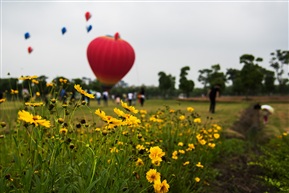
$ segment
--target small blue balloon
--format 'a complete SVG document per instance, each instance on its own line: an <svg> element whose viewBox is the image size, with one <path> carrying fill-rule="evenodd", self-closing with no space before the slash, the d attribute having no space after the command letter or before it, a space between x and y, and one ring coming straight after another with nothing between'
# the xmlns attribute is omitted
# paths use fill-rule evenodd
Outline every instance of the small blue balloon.
<svg viewBox="0 0 289 193"><path fill-rule="evenodd" d="M62 33L63 36L67 31L67 30L64 26L61 31Z"/></svg>
<svg viewBox="0 0 289 193"><path fill-rule="evenodd" d="M30 35L27 31L24 35L25 39L31 38L30 37Z"/></svg>
<svg viewBox="0 0 289 193"><path fill-rule="evenodd" d="M87 26L87 32L90 32L92 29L92 25L88 25L90 26Z"/></svg>

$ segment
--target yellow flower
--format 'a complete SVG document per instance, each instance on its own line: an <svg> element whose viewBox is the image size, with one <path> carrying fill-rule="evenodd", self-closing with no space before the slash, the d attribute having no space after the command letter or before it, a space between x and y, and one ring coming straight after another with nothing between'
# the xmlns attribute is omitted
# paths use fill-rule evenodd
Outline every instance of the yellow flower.
<svg viewBox="0 0 289 193"><path fill-rule="evenodd" d="M20 120L28 123L33 124L36 126L40 125L48 128L50 127L50 121L48 121L44 119L42 119L42 117L38 115L34 116L28 112L24 110L20 111L18 113L19 118L18 116L19 121Z"/></svg>
<svg viewBox="0 0 289 193"><path fill-rule="evenodd" d="M33 78L32 83L37 84L39 84L39 81L34 79Z"/></svg>
<svg viewBox="0 0 289 193"><path fill-rule="evenodd" d="M104 120L105 118L106 120L106 116L105 112L99 109L98 108L95 112L96 116L97 115Z"/></svg>
<svg viewBox="0 0 289 193"><path fill-rule="evenodd" d="M199 118L195 118L194 121L194 123L201 123L201 119Z"/></svg>
<svg viewBox="0 0 289 193"><path fill-rule="evenodd" d="M36 96L39 97L40 96L40 92L36 92Z"/></svg>
<svg viewBox="0 0 289 193"><path fill-rule="evenodd" d="M136 166L140 166L144 165L144 163L142 159L140 158L138 158L136 162Z"/></svg>
<svg viewBox="0 0 289 193"><path fill-rule="evenodd" d="M194 108L192 107L187 107L187 111L189 112L193 112L194 110Z"/></svg>
<svg viewBox="0 0 289 193"><path fill-rule="evenodd" d="M217 133L215 133L214 136L215 139L217 139L221 136Z"/></svg>
<svg viewBox="0 0 289 193"><path fill-rule="evenodd" d="M78 93L79 92L81 94L83 94L85 92L79 84L75 84L77 85L74 85L74 87Z"/></svg>
<svg viewBox="0 0 289 193"><path fill-rule="evenodd" d="M216 147L215 146L215 143L208 143L208 146L212 148Z"/></svg>
<svg viewBox="0 0 289 193"><path fill-rule="evenodd" d="M6 100L7 99L4 98L0 99L0 104L6 101Z"/></svg>
<svg viewBox="0 0 289 193"><path fill-rule="evenodd" d="M44 119L38 119L40 120L35 120L36 123L38 123L34 125L38 126L36 125L38 124L42 126L47 127L45 128L50 128L51 124L50 126L50 121L48 121ZM40 115L39 117L41 118Z"/></svg>
<svg viewBox="0 0 289 193"><path fill-rule="evenodd" d="M200 182L200 178L198 177L196 177L195 180L197 183Z"/></svg>
<svg viewBox="0 0 289 193"><path fill-rule="evenodd" d="M199 162L195 165L198 167L203 168L204 166L200 163L202 162Z"/></svg>
<svg viewBox="0 0 289 193"><path fill-rule="evenodd" d="M147 111L145 110L140 110L140 114L147 114Z"/></svg>
<svg viewBox="0 0 289 193"><path fill-rule="evenodd" d="M121 110L117 108L114 108L114 112L120 117L126 118L124 117L126 117L126 113L125 113Z"/></svg>
<svg viewBox="0 0 289 193"><path fill-rule="evenodd" d="M127 103L126 103L122 101L121 100L121 104L123 108L130 112L131 112L135 114L137 114L139 111L135 109L136 108L132 106L128 106Z"/></svg>
<svg viewBox="0 0 289 193"><path fill-rule="evenodd" d="M164 121L164 120L158 118L154 115L152 116L151 116L149 120L153 122L155 122L160 123Z"/></svg>
<svg viewBox="0 0 289 193"><path fill-rule="evenodd" d="M120 120L110 116L107 116L102 120L110 124L111 127L120 126L122 124L122 120Z"/></svg>
<svg viewBox="0 0 289 193"><path fill-rule="evenodd" d="M139 145L139 143L136 147L137 150L145 150L145 147L143 145Z"/></svg>
<svg viewBox="0 0 289 193"><path fill-rule="evenodd" d="M185 151L183 150L179 150L180 155L181 154L185 154Z"/></svg>
<svg viewBox="0 0 289 193"><path fill-rule="evenodd" d="M15 90L11 89L11 94L13 95L14 94L18 94L18 90Z"/></svg>
<svg viewBox="0 0 289 193"><path fill-rule="evenodd" d="M204 137L202 135L198 134L197 133L196 137L199 141L200 140Z"/></svg>
<svg viewBox="0 0 289 193"><path fill-rule="evenodd" d="M115 147L111 148L110 147L110 152L113 153L113 152L118 153L118 149Z"/></svg>
<svg viewBox="0 0 289 193"><path fill-rule="evenodd" d="M44 104L43 102L37 102L33 103L29 102L26 102L25 105L28 106L37 107L45 105Z"/></svg>
<svg viewBox="0 0 289 193"><path fill-rule="evenodd" d="M65 134L63 135L67 134L68 130L65 128L61 128L59 131L60 134Z"/></svg>
<svg viewBox="0 0 289 193"><path fill-rule="evenodd" d="M201 139L199 140L198 140L201 145L205 145L207 143L206 140L202 139Z"/></svg>
<svg viewBox="0 0 289 193"><path fill-rule="evenodd" d="M47 82L46 87L53 87L55 85L52 83L48 83Z"/></svg>
<svg viewBox="0 0 289 193"><path fill-rule="evenodd" d="M182 164L185 166L189 164L191 162L187 161Z"/></svg>
<svg viewBox="0 0 289 193"><path fill-rule="evenodd" d="M87 97L92 99L95 98L93 94L90 94L83 90L81 86L79 84L75 84L77 85L74 85L74 87L77 91L78 92L81 94L85 95Z"/></svg>
<svg viewBox="0 0 289 193"><path fill-rule="evenodd" d="M60 78L59 81L61 83L67 83L68 80L66 79Z"/></svg>
<svg viewBox="0 0 289 193"><path fill-rule="evenodd" d="M167 184L167 180L164 180L162 183L159 179L158 181L155 181L154 184L154 189L156 193L166 193L168 192L170 187L168 183Z"/></svg>
<svg viewBox="0 0 289 193"><path fill-rule="evenodd" d="M146 179L151 183L152 183L156 181L160 181L160 178L161 176L159 172L158 173L156 169L150 169L146 174Z"/></svg>
<svg viewBox="0 0 289 193"><path fill-rule="evenodd" d="M18 79L21 80L30 80L38 78L39 77L35 75L33 76L22 76Z"/></svg>
<svg viewBox="0 0 289 193"><path fill-rule="evenodd" d="M179 118L181 121L185 119L185 116L183 115L182 114Z"/></svg>
<svg viewBox="0 0 289 193"><path fill-rule="evenodd" d="M178 145L179 146L183 146L183 142L179 142Z"/></svg>
<svg viewBox="0 0 289 193"><path fill-rule="evenodd" d="M63 118L58 118L57 122L61 124L65 121L64 120Z"/></svg>
<svg viewBox="0 0 289 193"><path fill-rule="evenodd" d="M126 114L125 120L123 122L124 125L134 126L138 126L141 122L138 118L132 115L128 114Z"/></svg>
<svg viewBox="0 0 289 193"><path fill-rule="evenodd" d="M165 155L165 152L161 151L163 150L157 146L153 147L151 147L150 150L150 156L149 154L150 159L152 159L154 161L159 160L161 163L162 159L161 157Z"/></svg>
<svg viewBox="0 0 289 193"><path fill-rule="evenodd" d="M172 154L172 159L173 159L177 160L178 158L177 153L178 155L178 151L174 151Z"/></svg>
<svg viewBox="0 0 289 193"><path fill-rule="evenodd" d="M188 149L186 150L191 149L189 150L195 149L195 148L194 144L188 144Z"/></svg>
<svg viewBox="0 0 289 193"><path fill-rule="evenodd" d="M121 141L118 141L117 143L118 145L122 145L125 144Z"/></svg>

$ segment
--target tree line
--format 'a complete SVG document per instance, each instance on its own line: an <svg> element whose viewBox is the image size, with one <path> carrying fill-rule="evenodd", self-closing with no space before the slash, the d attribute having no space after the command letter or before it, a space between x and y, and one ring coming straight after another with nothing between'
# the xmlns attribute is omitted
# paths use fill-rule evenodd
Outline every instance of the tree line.
<svg viewBox="0 0 289 193"><path fill-rule="evenodd" d="M188 97L192 94L202 92L206 95L207 90L216 84L220 85L223 94L230 95L260 95L283 94L289 94L289 83L288 74L285 74L284 67L288 68L289 58L289 51L275 50L277 51L271 53L272 59L271 57L270 64L271 70L265 68L260 65L263 59L250 54L243 54L240 58L240 63L242 66L241 70L233 68L226 69L226 72L221 72L221 64L215 64L208 68L199 70L198 80L204 87L195 91L194 86L194 81L188 79L187 77L190 67L188 66L183 67L180 72L179 89L183 93ZM169 74L168 75L164 72L159 72L159 88L164 96L172 93L175 89L175 77Z"/></svg>
<svg viewBox="0 0 289 193"><path fill-rule="evenodd" d="M145 93L147 98L154 98L158 97L163 98L171 98L178 97L181 93L187 97L206 95L207 91L213 86L217 84L221 86L222 95L261 95L284 94L289 94L289 82L288 75L284 69L286 66L288 69L289 59L289 50L277 50L271 53L272 59L271 57L270 64L271 70L265 68L261 66L262 58L247 54L240 56L240 64L242 67L240 70L232 68L226 69L226 72L221 72L221 64L215 64L208 68L199 70L198 81L204 86L201 88L195 88L195 82L189 78L188 79L189 66L185 66L180 69L180 74L178 88L176 88L176 77L173 76L162 71L158 73L159 86L149 86L145 85L139 86L130 86L122 80L110 90L110 93L116 95L122 95L131 92L137 92L141 90L141 88L145 88ZM36 81L25 80L21 81L17 78L8 78L0 79L0 90L5 93L6 98L11 98L15 93L11 93L11 89L20 91L24 88L29 88L33 93L40 92L44 96L55 91L52 93L57 93L64 87L69 93L74 90L73 86L77 84L81 85L83 89L90 89L88 90L103 92L103 90L99 81L84 77L70 80L62 76L54 78L52 81L55 87L48 87L47 77L44 74L35 79ZM17 94L21 97L21 91Z"/></svg>

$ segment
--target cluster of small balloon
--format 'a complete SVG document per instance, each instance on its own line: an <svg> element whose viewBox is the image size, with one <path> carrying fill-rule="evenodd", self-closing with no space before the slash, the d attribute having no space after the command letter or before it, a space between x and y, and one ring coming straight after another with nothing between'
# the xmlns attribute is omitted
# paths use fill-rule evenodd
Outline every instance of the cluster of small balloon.
<svg viewBox="0 0 289 193"><path fill-rule="evenodd" d="M87 22L91 17L92 16L90 12L86 12L85 14L85 18ZM89 26L86 26L87 33L89 33L92 29L92 25L87 25ZM61 30L63 36L67 31L67 28L65 27L64 26Z"/></svg>
<svg viewBox="0 0 289 193"><path fill-rule="evenodd" d="M28 32L27 31L24 35L24 36L26 40L30 38L30 33ZM30 45L27 49L29 54L33 51L33 49Z"/></svg>
<svg viewBox="0 0 289 193"><path fill-rule="evenodd" d="M91 16L90 12L86 12L85 15L86 21L88 21L90 19L92 15ZM88 25L86 28L88 33L92 30L92 25Z"/></svg>
<svg viewBox="0 0 289 193"><path fill-rule="evenodd" d="M86 12L85 14L85 18L87 22L92 16L90 12ZM67 31L67 28L66 27L62 27L61 32L63 36ZM92 29L92 25L87 25L89 26L86 26L87 33L89 33ZM28 32L27 31L24 35L24 36L26 40L30 38L30 33ZM29 54L32 53L33 49L30 45L28 48L28 52Z"/></svg>

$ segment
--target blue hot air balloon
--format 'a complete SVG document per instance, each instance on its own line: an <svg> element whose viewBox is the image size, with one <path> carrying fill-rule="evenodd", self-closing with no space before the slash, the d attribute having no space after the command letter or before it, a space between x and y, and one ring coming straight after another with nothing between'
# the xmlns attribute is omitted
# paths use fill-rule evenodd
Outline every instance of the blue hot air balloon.
<svg viewBox="0 0 289 193"><path fill-rule="evenodd" d="M61 30L63 36L67 31L66 26L65 28L64 26Z"/></svg>
<svg viewBox="0 0 289 193"><path fill-rule="evenodd" d="M27 31L24 35L25 39L31 38L30 37L30 33L28 32Z"/></svg>
<svg viewBox="0 0 289 193"><path fill-rule="evenodd" d="M87 26L87 32L90 32L92 29L92 25L88 25L90 26Z"/></svg>

